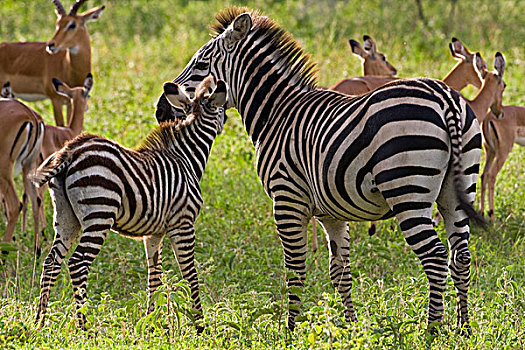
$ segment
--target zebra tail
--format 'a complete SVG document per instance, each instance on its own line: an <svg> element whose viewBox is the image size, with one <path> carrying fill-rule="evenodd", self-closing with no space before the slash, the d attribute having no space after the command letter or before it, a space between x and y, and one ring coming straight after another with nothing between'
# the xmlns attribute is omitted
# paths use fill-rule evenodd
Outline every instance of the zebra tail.
<svg viewBox="0 0 525 350"><path fill-rule="evenodd" d="M38 168L35 173L31 176L31 180L37 188L40 188L53 178L65 171L67 169L70 162L69 157L61 151L57 151L48 157Z"/></svg>
<svg viewBox="0 0 525 350"><path fill-rule="evenodd" d="M462 130L461 119L457 113L456 118L451 118L448 122L449 135L451 139L452 151L452 161L453 173L455 192L459 201L459 207L466 213L469 218L475 225L479 226L485 230L487 230L489 225L486 219L478 212L474 208L472 203L467 196L462 176L463 170L461 164L462 142ZM464 109L466 114L472 114L472 117L475 118L473 112L469 106L465 104Z"/></svg>

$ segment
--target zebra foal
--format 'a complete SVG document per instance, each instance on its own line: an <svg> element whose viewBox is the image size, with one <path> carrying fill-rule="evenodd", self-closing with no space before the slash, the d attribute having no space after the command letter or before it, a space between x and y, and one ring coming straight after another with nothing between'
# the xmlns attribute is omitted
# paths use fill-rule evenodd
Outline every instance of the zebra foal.
<svg viewBox="0 0 525 350"><path fill-rule="evenodd" d="M65 145L38 168L34 180L38 187L48 182L53 202L55 235L54 242L43 266L40 299L36 321L43 323L50 291L59 273L62 261L80 233L80 241L68 263L78 311L85 300L88 272L110 229L128 237L144 241L148 267L149 313L155 309L151 297L160 284L162 241L166 235L170 240L183 277L189 282L197 319L202 317L197 273L194 263L194 224L202 204L199 182L202 176L211 147L216 135L222 131L227 88L225 83L210 76L200 84L192 101L180 86L170 82L164 85L164 91L170 103L186 112L186 120L164 123L144 140L142 146L135 150L126 148L110 140L92 135L81 135ZM85 315L78 312L79 326L85 329Z"/></svg>

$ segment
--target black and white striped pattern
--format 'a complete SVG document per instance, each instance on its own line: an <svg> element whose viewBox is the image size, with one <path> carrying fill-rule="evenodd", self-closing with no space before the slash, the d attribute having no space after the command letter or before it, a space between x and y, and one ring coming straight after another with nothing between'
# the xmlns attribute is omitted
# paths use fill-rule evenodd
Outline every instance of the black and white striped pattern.
<svg viewBox="0 0 525 350"><path fill-rule="evenodd" d="M312 64L289 35L271 20L252 11L232 7L216 15L218 23L212 26L216 35L196 53L184 70L174 81L192 90L206 74L214 74L227 82L231 91L229 105L238 109L248 133L256 147L258 173L266 193L273 199L275 220L284 251L285 266L298 274L288 280L288 285L303 287L305 278L307 243L306 226L313 215L321 221L329 240L330 276L346 307L345 315L346 321L357 321L351 299L351 283L348 228L346 221L366 221L397 217L407 242L419 258L428 277L430 288L428 323L441 322L443 315L443 294L447 276L447 261L458 295L458 326L469 328L467 295L470 279L470 256L468 248L469 216L479 219L472 207L478 173L481 144L480 129L473 113L456 92L436 80L418 79L395 82L366 95L354 98L332 91L315 89ZM450 254L437 236L431 222L432 206L436 201L445 220ZM173 118L173 113L162 95L158 102L156 115L159 120ZM294 307L289 310L288 326L292 329L298 310ZM299 303L299 298L291 292L289 303Z"/></svg>
<svg viewBox="0 0 525 350"><path fill-rule="evenodd" d="M226 100L226 86L223 81L218 81L215 89L210 96L209 91L215 83L210 76L201 86L199 93L193 102L177 84L166 83L164 89L167 95L188 113L186 120L165 123L147 137L141 147L136 150L126 148L110 140L92 135L79 136L50 157L39 169L34 181L39 185L49 182L55 213L54 217L55 237L53 245L44 263L41 281L41 293L37 319L43 320L50 292L60 271L62 261L81 231L79 243L68 263L78 308L84 303L89 268L99 252L110 229L132 238L144 240L148 267L148 288L150 297L160 284L162 241L166 235L171 241L183 278L189 282L195 309L202 315L197 274L194 262L194 247L195 241L194 224L202 204L202 199L199 185L213 141L222 128L224 120L224 110L222 106ZM85 328L85 315L78 313L80 326ZM150 299L149 312L153 311L154 306Z"/></svg>

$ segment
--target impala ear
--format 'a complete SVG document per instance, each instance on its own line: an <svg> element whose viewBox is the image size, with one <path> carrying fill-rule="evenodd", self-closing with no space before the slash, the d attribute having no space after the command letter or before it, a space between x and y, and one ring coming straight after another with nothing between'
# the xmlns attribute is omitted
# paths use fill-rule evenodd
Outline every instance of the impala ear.
<svg viewBox="0 0 525 350"><path fill-rule="evenodd" d="M164 93L169 103L174 107L183 109L184 111L188 111L191 103L191 99L189 97L186 93L183 87L175 83L171 82L166 82L163 87L164 89Z"/></svg>
<svg viewBox="0 0 525 350"><path fill-rule="evenodd" d="M247 34L250 30L252 26L252 21L251 17L249 13L243 13L236 17L225 33L225 41L228 46L232 46L239 41L246 37Z"/></svg>
<svg viewBox="0 0 525 350"><path fill-rule="evenodd" d="M485 78L486 72L486 64L482 58L480 53L478 52L477 52L474 57L473 65L475 70L482 80Z"/></svg>
<svg viewBox="0 0 525 350"><path fill-rule="evenodd" d="M363 58L365 58L369 55L367 53L359 43L359 42L356 41L352 39L350 39L349 42L353 54Z"/></svg>
<svg viewBox="0 0 525 350"><path fill-rule="evenodd" d="M506 62L504 56L499 52L497 52L495 56L495 58L494 67L500 78L504 77L503 76L506 64Z"/></svg>
<svg viewBox="0 0 525 350"><path fill-rule="evenodd" d="M0 97L5 98L14 98L14 95L13 95L11 86L9 81L3 85L3 86L1 90Z"/></svg>
<svg viewBox="0 0 525 350"><path fill-rule="evenodd" d="M451 43L449 43L449 48L451 52L452 56L458 59L466 60L468 61L472 57L472 53L465 47L461 41L454 37L453 36Z"/></svg>
<svg viewBox="0 0 525 350"><path fill-rule="evenodd" d="M375 57L377 51L375 43L372 38L367 35L364 35L363 37L364 45L363 43L364 49L370 56Z"/></svg>
<svg viewBox="0 0 525 350"><path fill-rule="evenodd" d="M91 73L88 73L84 82L83 91L84 96L88 96L91 89L92 89L93 85L93 77Z"/></svg>
<svg viewBox="0 0 525 350"><path fill-rule="evenodd" d="M102 6L96 7L89 10L78 15L82 20L83 24L87 22L87 21L94 20L98 19L105 7L103 4Z"/></svg>
<svg viewBox="0 0 525 350"><path fill-rule="evenodd" d="M58 94L68 98L72 98L73 97L73 93L71 89L69 86L58 79L53 77L52 82L55 89Z"/></svg>
<svg viewBox="0 0 525 350"><path fill-rule="evenodd" d="M222 80L217 80L215 89L211 95L207 99L209 104L215 107L223 107L227 100L228 91L227 84Z"/></svg>

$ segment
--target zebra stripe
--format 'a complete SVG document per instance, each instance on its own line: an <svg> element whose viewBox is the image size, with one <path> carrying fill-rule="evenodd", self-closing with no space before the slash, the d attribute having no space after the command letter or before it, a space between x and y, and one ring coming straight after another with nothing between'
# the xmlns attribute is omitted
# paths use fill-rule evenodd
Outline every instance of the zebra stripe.
<svg viewBox="0 0 525 350"><path fill-rule="evenodd" d="M191 113L186 120L165 123L147 137L141 147L135 150L126 148L113 141L92 135L82 135L69 142L60 150L49 157L39 169L34 178L35 183L40 186L49 181L51 195L55 212L54 218L55 236L53 245L44 263L41 281L41 292L37 320L43 322L50 291L59 273L62 261L81 231L79 243L68 262L69 269L78 309L82 306L86 297L87 278L90 266L98 254L110 229L132 238L144 240L148 266L149 313L154 310L152 295L160 284L162 239L166 236L170 239L183 277L190 285L194 309L198 311L197 318L202 318L197 272L194 263L194 250L195 240L194 223L202 205L202 199L199 185L213 141L222 128L224 120L224 110L220 105L225 104L226 88L223 82L217 82L217 89L211 94L200 94L189 105ZM78 313L80 327L85 328L85 314ZM209 103L221 93L224 97L222 102ZM210 78L202 83L210 87L214 79Z"/></svg>
<svg viewBox="0 0 525 350"><path fill-rule="evenodd" d="M228 106L235 106L242 117L246 129L256 148L258 174L266 192L274 202L274 217L283 248L286 268L298 273L298 277L288 278L288 286L303 286L306 272L306 226L313 215L322 223L329 239L330 276L346 307L345 316L347 321L357 321L351 298L351 276L349 270L349 236L346 221L366 221L397 217L406 240L420 260L429 280L430 290L428 321L429 327L443 319L443 295L447 274L447 261L458 295L458 326L470 330L467 306L467 293L470 280L470 255L468 249L469 217L480 220L471 205L474 198L481 144L480 129L473 113L457 93L439 81L421 78L394 82L365 95L353 98L333 91L315 89L314 67L292 37L267 17L243 8L231 7L216 15L218 22L212 28L216 35L196 53L186 67L174 81L193 90L205 70L228 82L231 93ZM432 205L436 202L445 220L450 256L434 230L431 219ZM156 117L161 120L173 118L173 110L166 107L166 96L161 96L157 104ZM298 311L296 307L290 307L287 326L293 330ZM299 303L299 296L289 293L290 304ZM472 169L466 174L463 169Z"/></svg>

